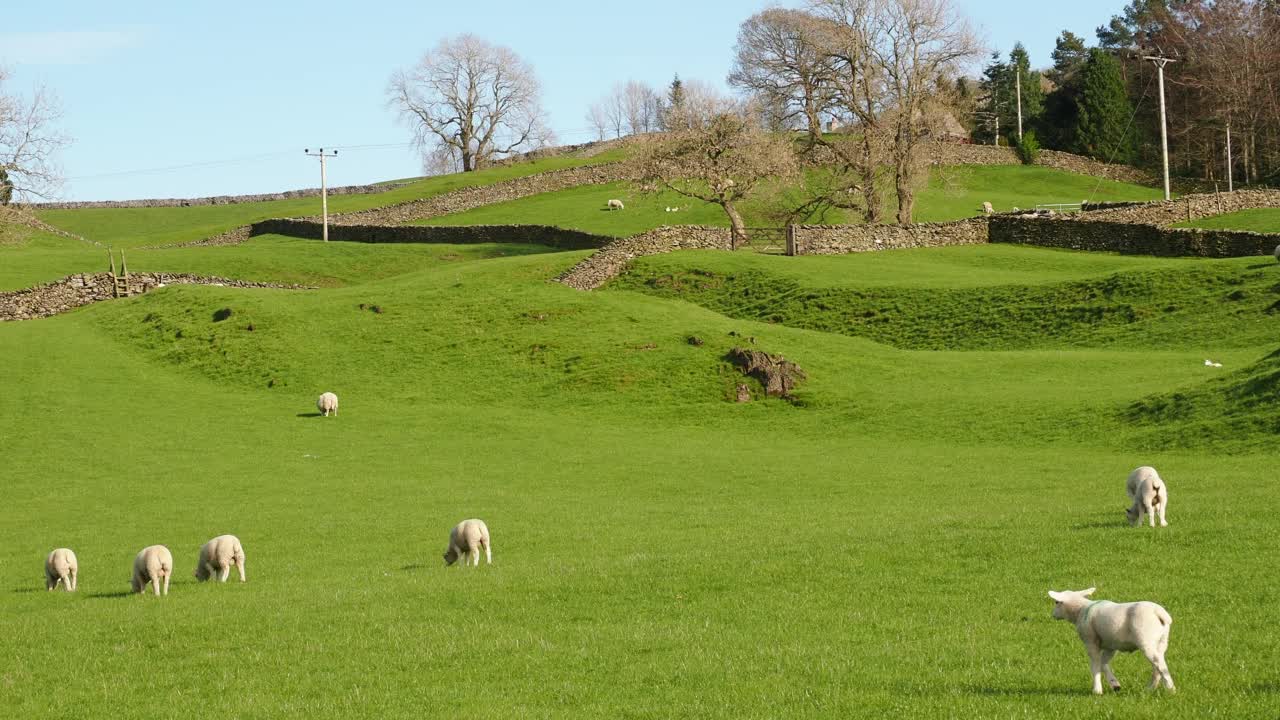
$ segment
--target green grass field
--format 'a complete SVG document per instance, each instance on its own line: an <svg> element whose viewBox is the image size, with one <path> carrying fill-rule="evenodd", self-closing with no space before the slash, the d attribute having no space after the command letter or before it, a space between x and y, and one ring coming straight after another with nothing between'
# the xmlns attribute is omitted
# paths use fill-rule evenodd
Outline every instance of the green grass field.
<svg viewBox="0 0 1280 720"><path fill-rule="evenodd" d="M1206 229L1217 229L1247 231L1266 233L1280 233L1280 208L1260 208L1247 210L1199 219L1190 223L1183 223L1176 226Z"/></svg>
<svg viewBox="0 0 1280 720"><path fill-rule="evenodd" d="M0 324L0 453L5 481L0 521L0 697L5 717L417 717L451 714L502 717L828 717L1133 718L1270 717L1280 685L1270 624L1280 593L1275 571L1276 435L1280 430L1280 269L1272 259L1166 260L996 245L806 258L699 252L645 258L604 290L584 294L547 281L586 255L526 246L380 246L262 237L239 246L130 251L130 266L320 285L310 292L176 286L42 320ZM1168 657L1179 693L1147 693L1148 662L1131 654L1115 659L1123 693L1090 697L1087 658L1072 626L1052 620L1046 590L1092 587L1108 600L1157 600L1175 617ZM810 375L793 401L729 402L740 377L724 358L739 343L787 356ZM0 248L0 287L18 287L83 261L93 271L99 248L36 234ZM1139 464L1156 465L1171 487L1170 528L1126 527L1124 476ZM220 533L237 533L248 555L248 584L200 585L191 577L199 544ZM465 517L483 517L492 529L495 565L474 570L442 566L448 528ZM128 594L132 556L153 542L173 550L177 570L167 598ZM81 564L79 593L45 593L41 563L55 546L73 547ZM342 398L338 418L317 418L314 398L329 389Z"/></svg>
<svg viewBox="0 0 1280 720"><path fill-rule="evenodd" d="M580 187L492 205L418 222L427 225L482 225L533 224L552 225L619 237L632 236L663 225L685 224L729 226L724 212L717 206L685 198L670 192L646 194L625 183ZM927 186L918 195L916 221L924 222L956 220L982 214L982 202L991 201L998 212L1008 211L1015 207L1030 208L1040 203L1078 203L1085 198L1097 201L1154 200L1160 196L1151 188L1088 177L1045 167L1009 166L965 166L934 169ZM772 225L759 205L748 202L741 208L748 225ZM821 220L830 223L853 222L856 218L846 213L833 212ZM607 211L606 204L610 198L622 199L626 205L625 211ZM886 202L885 217L892 219L897 207ZM681 212L669 213L667 207L679 207Z"/></svg>
<svg viewBox="0 0 1280 720"><path fill-rule="evenodd" d="M201 239L257 221L273 218L320 215L322 201L317 197L265 202L182 207L55 210L39 211L39 217L54 226L115 247L129 247L172 244ZM473 173L447 175L424 178L385 192L368 194L336 195L329 198L329 213L354 212L426 198L463 188L490 184L549 171L618 161L624 157L624 150L611 150L588 158L564 156L484 169Z"/></svg>

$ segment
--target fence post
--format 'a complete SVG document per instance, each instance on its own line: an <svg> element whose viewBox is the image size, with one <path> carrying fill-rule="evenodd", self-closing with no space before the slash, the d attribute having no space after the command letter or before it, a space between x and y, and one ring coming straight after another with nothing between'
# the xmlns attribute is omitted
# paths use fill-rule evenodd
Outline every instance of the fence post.
<svg viewBox="0 0 1280 720"><path fill-rule="evenodd" d="M786 256L795 256L799 254L796 242L796 226L793 224L788 224L786 231Z"/></svg>

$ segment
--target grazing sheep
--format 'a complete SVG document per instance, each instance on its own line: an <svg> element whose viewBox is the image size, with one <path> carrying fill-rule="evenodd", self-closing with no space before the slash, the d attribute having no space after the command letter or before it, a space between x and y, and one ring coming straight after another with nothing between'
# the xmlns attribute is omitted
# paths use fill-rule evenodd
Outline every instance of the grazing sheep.
<svg viewBox="0 0 1280 720"><path fill-rule="evenodd" d="M463 566L469 564L479 566L480 548L484 549L487 564L492 564L492 559L490 537L488 529L484 522L478 519L469 519L461 522L451 530L448 548L443 556L446 565L451 565L461 557Z"/></svg>
<svg viewBox="0 0 1280 720"><path fill-rule="evenodd" d="M148 582L152 584L155 596L167 595L173 567L172 553L163 545L153 545L145 548L138 553L134 561L131 585L134 593L143 593Z"/></svg>
<svg viewBox="0 0 1280 720"><path fill-rule="evenodd" d="M1154 468L1147 466L1136 468L1128 477L1125 489L1132 502L1131 507L1125 512L1131 525L1139 525L1144 513L1149 517L1151 527L1155 527L1157 512L1161 528L1167 526L1166 515L1168 500L1167 486Z"/></svg>
<svg viewBox="0 0 1280 720"><path fill-rule="evenodd" d="M621 210L625 209L624 203L619 199L611 199L607 201L607 208L612 211L613 210Z"/></svg>
<svg viewBox="0 0 1280 720"><path fill-rule="evenodd" d="M1277 245L1277 246L1274 252L1274 255L1278 262L1279 260L1280 262L1280 245Z"/></svg>
<svg viewBox="0 0 1280 720"><path fill-rule="evenodd" d="M72 550L65 548L57 548L51 552L47 558L45 566L46 586L47 590L52 591L61 583L65 592L72 592L76 590L77 583L78 565L76 556Z"/></svg>
<svg viewBox="0 0 1280 720"><path fill-rule="evenodd" d="M197 580L202 582L216 576L219 582L227 582L232 566L237 568L241 582L245 582L245 554L238 538L233 535L220 535L205 543L200 550L194 575Z"/></svg>
<svg viewBox="0 0 1280 720"><path fill-rule="evenodd" d="M336 417L338 410L338 397L333 392L325 392L319 396L317 403L317 407L324 417L328 417L331 411Z"/></svg>
<svg viewBox="0 0 1280 720"><path fill-rule="evenodd" d="M994 209L992 203L988 202L982 202L982 206L984 214L989 215L994 214Z"/></svg>
<svg viewBox="0 0 1280 720"><path fill-rule="evenodd" d="M1109 665L1116 652L1132 652L1139 649L1151 663L1153 670L1150 689L1158 688L1162 680L1171 693L1176 690L1165 659L1172 619L1164 608L1152 602L1115 603L1108 601L1092 601L1088 599L1097 589L1091 588L1081 591L1049 591L1049 596L1056 602L1051 615L1056 619L1068 620L1074 624L1089 656L1094 694L1103 695L1101 679L1104 672L1112 689L1119 690L1120 684Z"/></svg>

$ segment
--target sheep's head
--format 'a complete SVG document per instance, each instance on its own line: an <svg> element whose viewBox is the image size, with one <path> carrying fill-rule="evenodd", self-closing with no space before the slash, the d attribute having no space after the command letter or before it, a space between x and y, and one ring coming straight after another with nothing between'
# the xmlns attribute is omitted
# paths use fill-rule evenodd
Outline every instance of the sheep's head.
<svg viewBox="0 0 1280 720"><path fill-rule="evenodd" d="M1136 505L1125 509L1126 518L1131 525L1136 525L1140 516L1140 511Z"/></svg>
<svg viewBox="0 0 1280 720"><path fill-rule="evenodd" d="M442 555L446 566L452 565L457 560L459 556L456 549L450 547L447 552Z"/></svg>
<svg viewBox="0 0 1280 720"><path fill-rule="evenodd" d="M1055 602L1052 612L1052 617L1058 619L1073 620L1077 615L1080 609L1087 603L1089 598L1097 589L1092 587L1085 590L1077 591L1048 591L1048 595Z"/></svg>

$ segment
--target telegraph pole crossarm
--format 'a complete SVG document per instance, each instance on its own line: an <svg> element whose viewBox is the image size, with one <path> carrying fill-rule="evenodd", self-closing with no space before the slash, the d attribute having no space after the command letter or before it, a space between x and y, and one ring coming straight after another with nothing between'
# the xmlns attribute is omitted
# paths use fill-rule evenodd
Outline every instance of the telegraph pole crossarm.
<svg viewBox="0 0 1280 720"><path fill-rule="evenodd" d="M323 148L319 148L317 152L312 152L307 148L303 150L307 156L319 157L320 161L321 175L322 206L323 226L323 241L328 242L327 188L326 169L326 158L337 157L337 151L333 150L327 153Z"/></svg>

